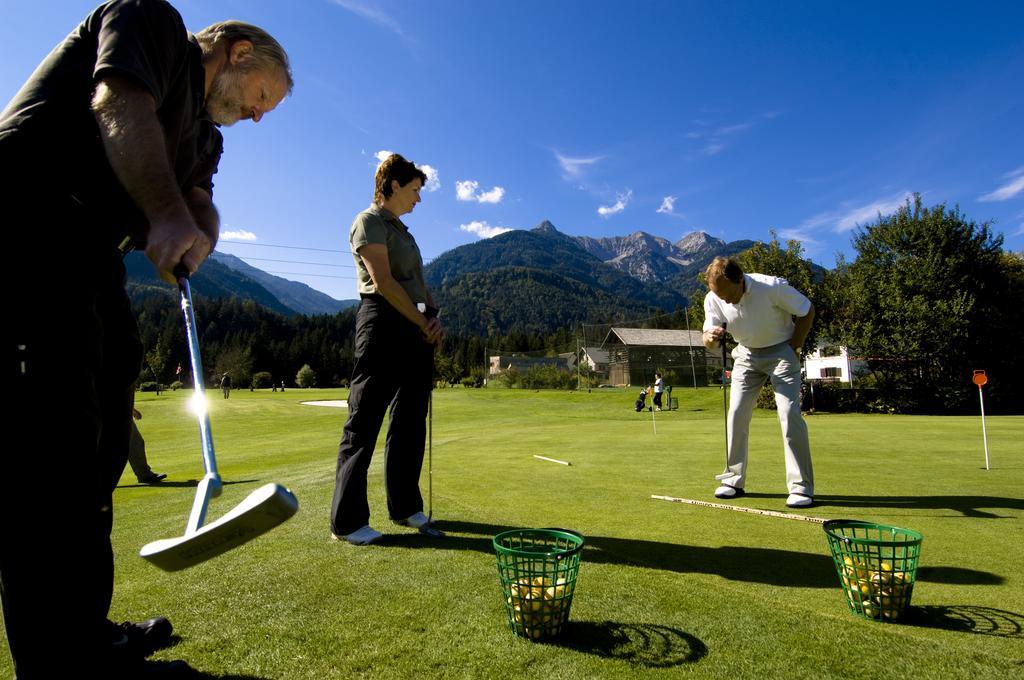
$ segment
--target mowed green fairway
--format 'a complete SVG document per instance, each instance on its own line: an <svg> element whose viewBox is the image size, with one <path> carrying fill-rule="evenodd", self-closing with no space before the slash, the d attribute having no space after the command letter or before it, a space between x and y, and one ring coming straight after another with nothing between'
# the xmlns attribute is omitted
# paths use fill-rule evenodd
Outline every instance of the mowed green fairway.
<svg viewBox="0 0 1024 680"><path fill-rule="evenodd" d="M682 409L658 414L654 434L651 414L633 412L634 390L599 390L589 393L454 389L435 392L433 509L448 537L434 540L389 523L385 509L381 447L370 469L371 524L387 535L384 544L361 548L330 541L328 520L339 437L347 410L301 405L302 400L345 398L345 390L235 391L227 402L211 391L211 419L225 491L209 508L216 519L257 487L272 480L292 488L302 505L294 519L254 542L185 572L163 573L137 557L138 548L151 540L182 535L201 466L198 430L181 392L138 397L151 465L170 477L161 487L137 486L129 469L115 495L116 592L111 617L117 620L163 614L172 619L181 641L154 658L180 658L214 677L277 678L531 677L538 678L674 677L739 678L1009 678L1024 671L1024 417L988 418L992 470L985 471L980 418L831 415L809 416L819 505L801 514L830 518L857 518L916 529L925 535L912 617L897 626L859 619L847 610L820 525L652 500L653 493L710 501L724 458L721 391L676 389ZM505 528L551 526L574 528L587 538L569 629L558 643L538 644L515 638L507 627L490 537ZM780 433L774 412L758 411L752 427L749 493L735 504L786 512ZM535 460L534 454L570 461L571 467ZM4 645L0 676L10 677L10 662Z"/></svg>

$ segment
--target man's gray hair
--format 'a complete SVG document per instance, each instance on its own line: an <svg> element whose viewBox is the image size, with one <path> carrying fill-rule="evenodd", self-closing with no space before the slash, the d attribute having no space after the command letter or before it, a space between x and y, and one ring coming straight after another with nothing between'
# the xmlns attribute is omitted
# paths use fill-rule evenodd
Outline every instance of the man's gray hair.
<svg viewBox="0 0 1024 680"><path fill-rule="evenodd" d="M261 28L235 19L212 24L198 32L195 36L205 54L210 54L216 46L226 41L227 47L239 40L247 40L253 44L253 67L269 71L274 69L279 70L284 74L287 81L287 94L291 93L294 84L288 56L279 42Z"/></svg>

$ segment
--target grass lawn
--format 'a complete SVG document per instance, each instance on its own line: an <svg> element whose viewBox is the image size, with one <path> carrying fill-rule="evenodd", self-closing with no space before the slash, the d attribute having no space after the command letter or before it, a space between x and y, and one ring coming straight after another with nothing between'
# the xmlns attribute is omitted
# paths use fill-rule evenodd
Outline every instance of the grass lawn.
<svg viewBox="0 0 1024 680"><path fill-rule="evenodd" d="M165 614L182 639L156 659L184 659L212 677L271 678L541 677L546 678L671 677L742 678L1019 678L1024 666L1024 417L989 417L988 434L993 470L985 471L980 418L818 414L809 418L819 505L802 513L825 518L857 518L916 529L925 535L913 613L900 625L861 620L847 610L820 525L652 500L652 493L710 501L724 459L721 391L676 389L682 409L655 415L633 412L634 390L598 390L588 393L452 389L435 392L433 507L448 538L435 540L389 524L385 506L380 449L370 469L371 524L386 533L384 544L359 548L329 540L328 514L334 483L336 447L347 410L301 405L304 400L345 398L345 390L235 391L227 402L211 390L211 417L225 494L211 502L210 518L217 518L260 485L273 480L291 488L301 501L300 513L282 527L244 547L184 572L165 574L136 557L140 547L151 540L182 535L201 467L198 430L181 393L138 395L151 465L170 476L161 487L137 486L129 469L115 495L116 592L111 617L118 620ZM506 528L562 526L580 531L587 539L569 627L560 641L542 645L518 639L507 629L491 537ZM758 411L752 427L748 493L737 505L783 511L786 494L779 428L773 412ZM5 643L0 658L0 678L12 675ZM571 467L536 460L534 454L571 461Z"/></svg>

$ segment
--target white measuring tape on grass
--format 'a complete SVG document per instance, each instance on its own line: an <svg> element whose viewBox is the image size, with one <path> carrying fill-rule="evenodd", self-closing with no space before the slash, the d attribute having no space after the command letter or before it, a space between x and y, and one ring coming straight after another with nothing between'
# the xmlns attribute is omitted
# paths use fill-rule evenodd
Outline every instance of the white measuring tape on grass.
<svg viewBox="0 0 1024 680"><path fill-rule="evenodd" d="M667 501L721 509L724 509L766 516L823 524L829 520L822 518L812 517L755 508L750 508L726 504L715 503L697 500L658 495L652 495L651 499L663 500Z"/></svg>

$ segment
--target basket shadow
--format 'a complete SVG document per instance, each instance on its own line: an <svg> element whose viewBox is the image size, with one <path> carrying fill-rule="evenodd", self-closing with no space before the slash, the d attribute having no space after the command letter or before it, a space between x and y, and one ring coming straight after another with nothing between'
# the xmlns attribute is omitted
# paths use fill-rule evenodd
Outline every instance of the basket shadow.
<svg viewBox="0 0 1024 680"><path fill-rule="evenodd" d="M737 581L760 583L779 587L832 588L839 585L833 562L827 555L745 546L728 546L713 548L640 540L585 535L583 562L633 566L682 573L705 573ZM444 531L457 534L476 534L484 537L478 538L451 535L441 540L422 537L419 541L405 540L400 544L410 547L433 547L451 549L473 550L494 555L491 537L514 527L459 521L439 521L436 526Z"/></svg>
<svg viewBox="0 0 1024 680"><path fill-rule="evenodd" d="M1005 578L997 574L959 567L943 566L923 566L918 569L917 576L917 581L924 581L957 585L1000 585L1005 583Z"/></svg>
<svg viewBox="0 0 1024 680"><path fill-rule="evenodd" d="M903 509L926 510L948 510L961 513L964 517L998 519L1006 519L1011 517L994 513L981 508L991 509L1024 510L1024 498L1016 498L985 496L866 496L844 495L823 495L815 494L815 502L820 505L833 505L855 508Z"/></svg>
<svg viewBox="0 0 1024 680"><path fill-rule="evenodd" d="M650 668L667 668L700 661L708 652L706 645L698 638L682 630L657 624L604 622L570 622L566 623L561 636L553 641L544 643L606 658L624 661L632 665Z"/></svg>
<svg viewBox="0 0 1024 680"><path fill-rule="evenodd" d="M988 607L967 605L950 605L948 606L911 606L904 621L905 625L929 628L935 628L959 632L1014 639L1024 639L1024 615L1008 611Z"/></svg>

